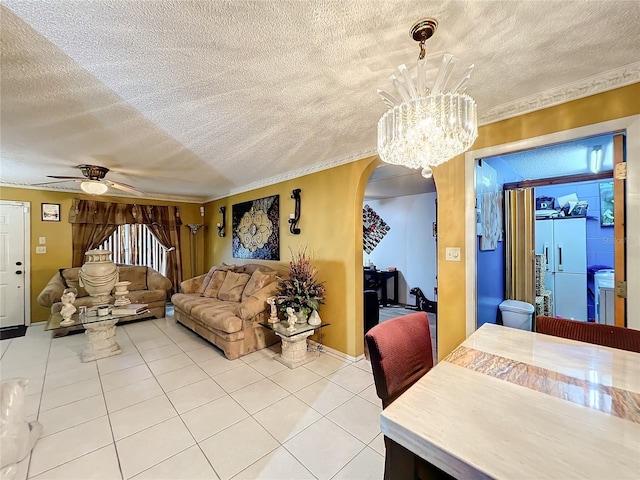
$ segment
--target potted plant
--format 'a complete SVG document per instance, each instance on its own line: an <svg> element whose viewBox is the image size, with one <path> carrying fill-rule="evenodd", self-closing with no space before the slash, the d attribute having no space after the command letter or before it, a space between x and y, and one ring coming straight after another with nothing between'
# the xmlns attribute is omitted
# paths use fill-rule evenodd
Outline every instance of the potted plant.
<svg viewBox="0 0 640 480"><path fill-rule="evenodd" d="M300 249L295 253L291 251L292 260L290 261L289 272L289 278L280 280L277 301L281 311L285 311L289 306L298 314L300 323L304 323L311 312L319 310L319 305L324 303L325 291L324 282L317 281L317 268L311 264L311 258L307 255L306 247Z"/></svg>

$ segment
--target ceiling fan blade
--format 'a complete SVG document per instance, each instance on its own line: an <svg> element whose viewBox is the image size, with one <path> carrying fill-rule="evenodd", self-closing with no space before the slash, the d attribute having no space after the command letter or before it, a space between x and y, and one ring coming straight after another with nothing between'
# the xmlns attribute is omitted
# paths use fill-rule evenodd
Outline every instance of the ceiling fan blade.
<svg viewBox="0 0 640 480"><path fill-rule="evenodd" d="M104 180L103 182L116 189L129 193L139 196L146 196L146 194L140 191L129 185L117 182L115 182L108 180Z"/></svg>
<svg viewBox="0 0 640 480"><path fill-rule="evenodd" d="M84 180L76 177L68 177L68 179L64 180L45 182L41 183L31 184L33 186L41 186L55 184L61 183L65 183L70 181L79 182ZM63 177L50 177L53 178L65 178Z"/></svg>
<svg viewBox="0 0 640 480"><path fill-rule="evenodd" d="M86 180L86 178L82 177L63 176L46 176L49 178L59 179L74 180Z"/></svg>

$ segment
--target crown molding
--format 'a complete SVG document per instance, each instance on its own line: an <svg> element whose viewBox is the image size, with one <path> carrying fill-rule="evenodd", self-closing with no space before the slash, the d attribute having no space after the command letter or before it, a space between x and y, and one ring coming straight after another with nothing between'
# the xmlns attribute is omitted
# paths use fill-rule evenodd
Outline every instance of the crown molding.
<svg viewBox="0 0 640 480"><path fill-rule="evenodd" d="M640 61L631 64L558 87L533 95L525 97L486 110L480 115L479 125L485 125L575 100L636 83L640 81Z"/></svg>
<svg viewBox="0 0 640 480"><path fill-rule="evenodd" d="M110 189L106 195L98 195L92 196L97 198L105 196L112 197L119 197L135 199L140 202L146 199L166 201L186 203L194 203L201 204L207 201L202 197L190 197L177 195L161 194L147 194L143 197L135 196ZM35 190L61 192L86 195L88 195L79 189L75 189L70 187L56 186L44 187L46 186L36 186L24 184L7 182L0 182L0 187L28 189Z"/></svg>
<svg viewBox="0 0 640 480"><path fill-rule="evenodd" d="M636 62L620 68L589 77L584 79L494 107L481 114L479 120L479 125L485 125L575 100L636 83L640 81L640 62ZM244 186L229 190L228 193L205 199L206 202L212 201L290 180L372 156L377 155L377 148L371 148L349 156L337 157L329 161L306 166L289 172L264 179Z"/></svg>
<svg viewBox="0 0 640 480"><path fill-rule="evenodd" d="M226 194L220 195L206 199L206 203L212 201L264 187L301 177L346 164L351 163L358 160L377 155L377 149L373 148L358 152L347 156L335 157L328 161L305 166L282 174L266 178L260 181L229 190Z"/></svg>
<svg viewBox="0 0 640 480"><path fill-rule="evenodd" d="M640 61L568 84L497 106L486 110L480 114L478 124L482 126L529 113L636 83L640 82ZM377 148L371 148L353 154L333 158L327 161L305 166L285 173L266 178L260 181L234 188L211 197L198 197L163 194L149 194L145 197L134 197L120 192L116 193L109 192L109 196L132 198L146 198L156 200L201 204L225 198L315 173L369 157L377 155ZM75 193L84 193L76 189L61 187L49 187L45 188L15 183L0 182L0 186L7 187Z"/></svg>

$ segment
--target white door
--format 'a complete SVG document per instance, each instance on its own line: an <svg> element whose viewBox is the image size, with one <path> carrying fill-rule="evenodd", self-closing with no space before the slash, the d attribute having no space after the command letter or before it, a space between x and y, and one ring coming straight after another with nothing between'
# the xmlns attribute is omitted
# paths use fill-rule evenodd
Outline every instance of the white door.
<svg viewBox="0 0 640 480"><path fill-rule="evenodd" d="M554 254L555 250L554 245L554 220L535 220L535 254L545 255L546 265L546 272L554 272L555 264ZM547 285L546 290L552 290Z"/></svg>
<svg viewBox="0 0 640 480"><path fill-rule="evenodd" d="M27 207L23 204L15 202L6 202L0 201L0 327L5 327L28 324L26 312L26 299L27 285L25 245L26 234L25 223L25 211Z"/></svg>
<svg viewBox="0 0 640 480"><path fill-rule="evenodd" d="M587 306L587 287L586 274L555 273L554 284L555 296L554 300L555 308L555 316L582 321L588 321Z"/></svg>
<svg viewBox="0 0 640 480"><path fill-rule="evenodd" d="M569 218L554 220L554 231L555 255L556 272L586 274L587 270L586 251L586 218Z"/></svg>

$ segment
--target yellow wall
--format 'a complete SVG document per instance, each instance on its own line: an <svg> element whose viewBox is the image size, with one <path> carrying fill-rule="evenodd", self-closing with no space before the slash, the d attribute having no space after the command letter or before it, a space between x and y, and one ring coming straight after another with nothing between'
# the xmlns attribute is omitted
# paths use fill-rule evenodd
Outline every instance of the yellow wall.
<svg viewBox="0 0 640 480"><path fill-rule="evenodd" d="M71 224L67 221L73 198L126 203L131 203L179 206L183 224L192 223L202 223L198 204L181 203L168 201L104 196L97 197L76 193L1 187L0 192L0 200L31 202L31 220L30 224L31 234L30 247L31 263L31 286L30 293L31 315L31 322L37 322L47 320L50 310L37 304L37 297L44 287L59 268L71 266L72 257ZM41 203L56 203L61 205L61 222L41 222ZM182 229L181 242L183 249L183 270L184 278L188 278L193 275L190 269L189 230L183 225ZM36 254L35 250L39 243L39 237L46 237L47 254ZM202 239L199 245L203 248Z"/></svg>
<svg viewBox="0 0 640 480"><path fill-rule="evenodd" d="M316 256L321 279L325 280L328 292L327 303L321 310L321 317L333 325L324 332L325 345L351 355L360 355L363 349L362 302L362 228L361 212L364 189L371 172L379 162L376 156L328 170L220 200L207 205L206 224L211 228L207 229L205 264L234 263L231 252L231 209L233 204L276 194L280 194L281 246L281 263L286 264L289 259L288 246L308 245ZM466 235L464 220L465 196L475 194L465 191L465 173L464 156L460 156L434 169L438 198L438 357L443 358L465 339L466 333L466 283L465 262L445 262L444 257L445 246L459 246L463 255ZM482 127L472 150L516 141L640 113L640 86L636 84ZM302 188L301 236L289 235L287 219L294 207L290 195L294 188ZM215 224L221 220L217 209L223 205L227 206L227 236L221 239L216 236Z"/></svg>
<svg viewBox="0 0 640 480"><path fill-rule="evenodd" d="M223 199L207 204L205 220L207 226L207 250L205 261L208 265L216 265L223 262L243 264L255 262L245 259L234 259L231 250L231 219L232 205L276 194L280 196L280 262L275 262L286 267L290 259L290 247L294 252L300 247L307 247L319 271L318 278L326 283L326 303L321 307L320 316L332 325L323 331L323 342L328 346L353 356L363 354L362 285L362 199L367 180L376 158L374 157ZM292 189L301 188L301 218L298 225L301 230L300 235L292 235L289 230L288 215L294 212L294 201L291 197ZM223 238L217 237L215 225L220 221L219 207L226 206L227 235ZM267 261L254 261L269 265L274 263Z"/></svg>
<svg viewBox="0 0 640 480"><path fill-rule="evenodd" d="M379 161L376 156L320 172L208 203L204 220L200 217L197 204L181 204L159 201L143 201L147 203L180 205L183 223L204 223L208 227L197 233L198 248L204 248L204 255L199 255L196 274L204 273L210 265L222 263L249 263L243 259L233 259L231 249L231 211L234 204L276 194L280 195L280 212L281 264L287 266L289 259L289 247L307 246L315 258L321 280L326 281L327 299L321 310L321 317L333 325L325 329L323 341L328 346L354 357L363 353L362 297L362 203L364 190L370 174ZM460 246L463 254L466 234L464 220L465 195L475 195L465 191L464 155L436 168L434 172L438 196L438 287L439 291L438 338L439 357L443 358L465 339L466 331L465 262L444 262L444 247ZM640 84L633 85L482 127L472 150L516 141L632 115L640 113ZM57 269L71 263L71 227L66 221L72 198L84 198L78 194L6 188L0 191L1 199L32 202L32 267L32 322L47 319L47 311L36 304L35 299L42 288ZM301 235L289 234L288 217L295 207L290 192L296 188L302 188ZM40 202L61 203L63 221L59 223L40 222ZM184 226L182 238L184 279L192 277L189 232ZM223 239L217 236L216 224L221 220L218 208L226 205L227 234ZM39 235L47 237L48 255L34 255ZM135 201L118 197L100 197L110 201Z"/></svg>
<svg viewBox="0 0 640 480"><path fill-rule="evenodd" d="M438 199L438 357L443 358L464 340L466 335L466 322L465 259L461 262L445 262L444 257L444 249L448 246L459 246L463 255L466 235L464 220L465 195L475 195L475 192L465 192L465 179L464 156L460 156L434 169ZM567 103L485 126L479 129L479 136L471 150L479 149L508 143L634 115L640 113L640 83Z"/></svg>

